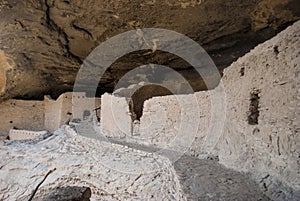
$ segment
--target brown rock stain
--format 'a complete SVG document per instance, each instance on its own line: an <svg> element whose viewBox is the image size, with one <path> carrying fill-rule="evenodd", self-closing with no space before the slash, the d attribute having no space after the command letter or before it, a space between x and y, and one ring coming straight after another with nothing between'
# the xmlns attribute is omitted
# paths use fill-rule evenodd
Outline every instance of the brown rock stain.
<svg viewBox="0 0 300 201"><path fill-rule="evenodd" d="M11 64L9 63L8 59L5 55L3 51L0 50L0 95L2 95L5 91L7 82L5 81L7 81L6 74L7 71L12 68Z"/></svg>

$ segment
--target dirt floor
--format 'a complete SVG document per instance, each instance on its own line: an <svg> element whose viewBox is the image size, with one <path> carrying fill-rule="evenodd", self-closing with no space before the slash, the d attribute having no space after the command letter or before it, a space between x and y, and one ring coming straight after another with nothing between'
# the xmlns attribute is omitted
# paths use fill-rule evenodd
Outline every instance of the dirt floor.
<svg viewBox="0 0 300 201"><path fill-rule="evenodd" d="M263 194L256 183L252 181L248 175L226 168L215 161L207 159L199 159L195 157L188 156L184 156L175 162L174 166L179 178L184 191L188 199L188 200L211 201L257 201L265 201L270 199Z"/></svg>

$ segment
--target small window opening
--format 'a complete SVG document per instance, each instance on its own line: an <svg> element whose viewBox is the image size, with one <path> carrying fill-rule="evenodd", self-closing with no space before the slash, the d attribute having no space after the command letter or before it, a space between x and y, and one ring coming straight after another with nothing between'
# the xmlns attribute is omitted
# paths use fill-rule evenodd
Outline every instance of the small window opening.
<svg viewBox="0 0 300 201"><path fill-rule="evenodd" d="M240 70L240 75L243 76L245 75L245 68L243 66Z"/></svg>
<svg viewBox="0 0 300 201"><path fill-rule="evenodd" d="M274 46L273 50L274 50L275 55L278 56L279 53L278 46Z"/></svg>
<svg viewBox="0 0 300 201"><path fill-rule="evenodd" d="M259 99L260 99L259 95L260 91L258 90L254 90L254 91L250 93L250 103L248 115L248 123L251 125L256 125L258 124L259 110Z"/></svg>

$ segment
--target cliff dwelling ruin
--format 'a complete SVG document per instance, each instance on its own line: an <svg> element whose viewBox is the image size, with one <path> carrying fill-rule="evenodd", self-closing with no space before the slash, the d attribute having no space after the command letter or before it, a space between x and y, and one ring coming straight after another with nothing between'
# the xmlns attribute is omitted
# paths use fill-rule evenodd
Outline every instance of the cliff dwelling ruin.
<svg viewBox="0 0 300 201"><path fill-rule="evenodd" d="M297 0L263 1L188 0L130 1L97 1L39 0L21 1L8 0L0 2L0 135L0 200L41 200L45 201L64 200L153 200L276 201L300 201L300 5Z"/></svg>

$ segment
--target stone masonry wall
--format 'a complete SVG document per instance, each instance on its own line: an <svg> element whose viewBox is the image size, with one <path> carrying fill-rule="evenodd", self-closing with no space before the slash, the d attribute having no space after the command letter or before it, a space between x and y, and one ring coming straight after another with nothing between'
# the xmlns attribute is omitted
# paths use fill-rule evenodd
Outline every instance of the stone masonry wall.
<svg viewBox="0 0 300 201"><path fill-rule="evenodd" d="M211 125L215 126L216 122L211 122L210 108L211 104L210 95L216 90L196 93L200 108L198 133L193 144L190 148L190 153L195 154L205 153L218 155L222 164L235 169L254 172L258 175L264 175L267 181L262 181L262 185L272 198L286 200L292 197L299 196L300 182L300 163L299 159L300 147L300 124L299 120L300 114L299 108L300 104L300 81L299 77L300 71L300 39L300 21L274 38L260 45L226 69L222 81L226 96L226 107L224 127L221 136L215 135L213 131ZM152 133L152 135L167 135L174 132L178 126L176 119L180 113L172 114L178 109L176 104L172 104L169 97L156 97L145 102L144 115L141 119L141 127L150 118L155 119L159 122L159 113L165 112L171 117L165 125L163 132ZM288 186L282 190L278 185ZM150 108L160 108L164 108L154 111ZM223 115L216 110L218 117ZM270 181L274 177L279 181ZM190 116L195 112L192 108ZM153 123L153 131L157 130ZM288 187L295 188L289 191ZM162 140L159 144L165 144ZM152 127L147 129L152 131Z"/></svg>
<svg viewBox="0 0 300 201"><path fill-rule="evenodd" d="M89 118L93 115L97 114L100 118L100 114L99 110L95 111L95 109L100 107L101 102L100 98L87 98L84 92L78 92L74 93L72 92L68 92L63 94L56 100L49 99L48 97L45 97L45 129L46 129L52 132L58 129L62 125L67 124L72 119L76 119L85 120L85 118Z"/></svg>
<svg viewBox="0 0 300 201"><path fill-rule="evenodd" d="M84 114L87 113L88 118L97 113L97 116L100 117L100 110L95 110L96 108L100 109L101 99L99 98L89 98L85 96L85 93L76 93L68 92L61 95L57 100L53 100L50 96L45 96L43 101L37 101L17 100L13 99L5 101L0 104L0 120L1 124L0 129L0 134L8 134L10 129L14 127L18 129L30 130L34 131L47 130L53 132L58 129L62 125L66 124L73 118L83 120L84 118ZM75 106L73 112L73 104ZM75 100L73 103L73 98Z"/></svg>
<svg viewBox="0 0 300 201"><path fill-rule="evenodd" d="M69 112L71 111L74 119L78 119L85 120L86 118L90 118L93 114L94 116L96 115L99 119L100 117L101 109L100 111L101 105L101 98L96 97L94 98L90 97L86 97L85 92L78 92L74 93L74 92L69 94L72 96L72 101L64 104L69 105L63 108L69 108ZM66 111L65 110L64 115L68 113L68 111Z"/></svg>
<svg viewBox="0 0 300 201"><path fill-rule="evenodd" d="M272 39L260 45L225 70L223 80L226 92L227 102L226 119L223 138L219 145L220 152L219 153L220 161L226 165L233 168L247 170L251 170L257 172L267 172L271 175L275 176L285 184L293 187L298 190L296 195L300 197L300 163L299 159L300 147L300 112L299 108L300 104L300 81L299 77L300 71L300 21L299 21ZM271 188L270 181L267 180L265 190L267 191ZM273 195L277 199L283 199L285 195L277 195ZM259 114L253 114L253 110L257 105ZM257 121L252 122L256 115L258 115ZM273 190L277 190L275 185Z"/></svg>
<svg viewBox="0 0 300 201"><path fill-rule="evenodd" d="M59 128L61 120L61 116L60 115L62 107L62 100L61 102L59 97L58 100L54 100L50 98L52 97L46 96L44 97L45 105L45 117L44 128L49 131L52 132L58 128Z"/></svg>
<svg viewBox="0 0 300 201"><path fill-rule="evenodd" d="M132 132L132 121L130 113L129 108L128 102L125 97L117 97L106 93L102 95L101 100L101 120L100 122L101 126L101 130L106 136L110 137L123 138L126 136L130 136Z"/></svg>
<svg viewBox="0 0 300 201"><path fill-rule="evenodd" d="M15 129L11 129L9 132L9 139L12 140L30 140L34 139L40 135L46 135L48 131L33 131L23 130Z"/></svg>
<svg viewBox="0 0 300 201"><path fill-rule="evenodd" d="M300 147L300 110L300 78L300 48L300 20L272 39L260 45L234 63L230 67L226 68L220 86L213 90L205 92L197 92L191 95L156 97L145 101L140 124L133 125L135 133L125 132L123 138L128 141L160 147L167 147L178 151L178 147L169 146L174 140L184 121L190 121L194 118L198 119L198 128L192 144L188 148L188 154L201 157L204 153L218 156L221 163L234 169L250 172L257 176L257 180L261 185L263 189L274 200L297 200L300 196L300 163L299 159ZM224 100L224 111L212 101L212 97L221 95L222 90L226 90L224 98L220 97L216 102ZM197 100L198 108L193 108L190 103L193 99ZM185 100L183 107L178 104L181 99ZM186 131L194 131L189 127L185 127Z"/></svg>
<svg viewBox="0 0 300 201"><path fill-rule="evenodd" d="M0 133L7 134L8 134L9 130L14 127L20 129L27 129L35 131L42 130L44 129L44 102L42 101L15 100L7 100L0 104L0 114L1 112L0 119Z"/></svg>

